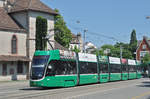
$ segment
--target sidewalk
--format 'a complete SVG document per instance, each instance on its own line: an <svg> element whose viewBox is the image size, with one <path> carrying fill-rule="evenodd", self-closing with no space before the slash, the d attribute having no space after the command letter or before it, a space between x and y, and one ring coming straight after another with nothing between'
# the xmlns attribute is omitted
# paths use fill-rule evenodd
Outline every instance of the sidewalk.
<svg viewBox="0 0 150 99"><path fill-rule="evenodd" d="M29 80L13 80L9 81L0 81L0 84L13 83L20 83L23 82L21 83L25 82L29 82Z"/></svg>

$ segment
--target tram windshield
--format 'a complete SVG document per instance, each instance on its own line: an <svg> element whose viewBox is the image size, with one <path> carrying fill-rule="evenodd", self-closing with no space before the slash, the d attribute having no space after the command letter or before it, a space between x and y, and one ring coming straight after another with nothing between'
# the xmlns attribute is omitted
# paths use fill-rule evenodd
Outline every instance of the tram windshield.
<svg viewBox="0 0 150 99"><path fill-rule="evenodd" d="M49 55L44 55L40 56L34 56L32 63L32 67L31 71L32 69L31 75L31 79L36 80L37 79L41 79L43 77L45 69L46 66L49 58Z"/></svg>

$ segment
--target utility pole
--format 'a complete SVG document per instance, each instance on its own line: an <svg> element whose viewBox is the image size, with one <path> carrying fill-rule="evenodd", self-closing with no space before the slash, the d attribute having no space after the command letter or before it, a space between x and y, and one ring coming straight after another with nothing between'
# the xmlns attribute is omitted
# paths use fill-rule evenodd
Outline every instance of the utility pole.
<svg viewBox="0 0 150 99"><path fill-rule="evenodd" d="M121 44L120 46L120 57L122 60L122 52L123 48Z"/></svg>
<svg viewBox="0 0 150 99"><path fill-rule="evenodd" d="M85 29L82 31L84 32L83 37L83 47L82 52L86 53L84 52L86 52L85 48L86 38L86 32L89 30ZM75 22L78 24L80 24L80 21L78 20Z"/></svg>
<svg viewBox="0 0 150 99"><path fill-rule="evenodd" d="M81 50L80 44L81 44L80 40L79 35L81 36L80 32L77 34L78 44L79 42L78 47L78 49ZM78 24L80 24L80 21L78 20L75 22ZM83 37L81 37L81 38L82 38Z"/></svg>
<svg viewBox="0 0 150 99"><path fill-rule="evenodd" d="M86 39L86 32L89 30L85 29L84 30L84 35L83 40L84 38L83 45L83 52L86 53L85 47Z"/></svg>

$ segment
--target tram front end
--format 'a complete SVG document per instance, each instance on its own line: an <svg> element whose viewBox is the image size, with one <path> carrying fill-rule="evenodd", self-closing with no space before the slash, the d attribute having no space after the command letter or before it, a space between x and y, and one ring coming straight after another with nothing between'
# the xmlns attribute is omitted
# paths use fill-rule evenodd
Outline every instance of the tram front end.
<svg viewBox="0 0 150 99"><path fill-rule="evenodd" d="M45 74L47 66L50 60L50 51L36 51L33 58L30 72L30 87L45 87L46 85Z"/></svg>

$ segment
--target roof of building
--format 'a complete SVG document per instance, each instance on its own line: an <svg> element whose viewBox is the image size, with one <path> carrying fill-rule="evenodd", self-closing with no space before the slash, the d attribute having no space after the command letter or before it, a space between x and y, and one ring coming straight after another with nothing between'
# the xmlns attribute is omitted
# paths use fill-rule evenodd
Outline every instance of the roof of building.
<svg viewBox="0 0 150 99"><path fill-rule="evenodd" d="M28 57L24 56L18 56L4 55L0 55L0 61L31 61Z"/></svg>
<svg viewBox="0 0 150 99"><path fill-rule="evenodd" d="M25 29L21 29L19 25L17 25L15 21L9 16L4 8L0 7L0 29L4 29L15 30L23 30Z"/></svg>
<svg viewBox="0 0 150 99"><path fill-rule="evenodd" d="M55 49L63 50L67 50L65 51L69 50L58 43L59 42L54 41Z"/></svg>
<svg viewBox="0 0 150 99"><path fill-rule="evenodd" d="M78 34L76 35L72 33L72 37L71 44L80 44L79 36L81 36L81 34Z"/></svg>
<svg viewBox="0 0 150 99"><path fill-rule="evenodd" d="M30 10L43 12L55 15L59 14L52 9L43 3L39 0L9 0L12 6L11 10L8 12L10 13L24 11Z"/></svg>
<svg viewBox="0 0 150 99"><path fill-rule="evenodd" d="M143 36L143 40L139 40L137 46L137 51L139 49L143 41L144 39L145 41L149 48L150 48L150 38L149 38L145 36Z"/></svg>
<svg viewBox="0 0 150 99"><path fill-rule="evenodd" d="M150 39L148 37L144 36L143 39L145 39L146 42L149 48L150 48Z"/></svg>
<svg viewBox="0 0 150 99"><path fill-rule="evenodd" d="M76 35L72 33L72 38L77 38L77 36Z"/></svg>

